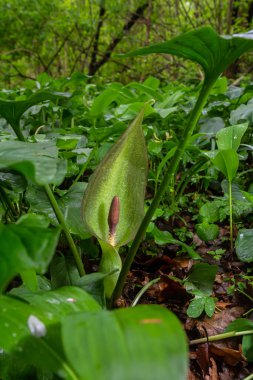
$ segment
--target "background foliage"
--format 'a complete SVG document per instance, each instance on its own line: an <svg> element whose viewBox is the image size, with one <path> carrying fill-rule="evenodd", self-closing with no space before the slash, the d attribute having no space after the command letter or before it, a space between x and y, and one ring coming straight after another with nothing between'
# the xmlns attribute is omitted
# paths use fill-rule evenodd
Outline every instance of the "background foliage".
<svg viewBox="0 0 253 380"><path fill-rule="evenodd" d="M23 0L8 0L0 0L0 66L1 80L6 86L15 84L22 79L35 78L40 74L45 72L53 76L68 76L77 71L91 75L123 81L144 79L148 73L160 77L193 79L202 75L193 65L166 55L166 66L160 56L141 60L135 59L135 70L131 69L132 60L124 61L112 57L113 52L125 52L138 47L169 39L178 34L203 25L210 25L220 34L227 34L246 31L252 28L253 2L248 0L232 1L212 0L208 1L162 0L131 0L127 2L120 0ZM238 61L226 72L232 77L243 69L246 73L251 71L252 55L247 57L246 66L238 66Z"/></svg>

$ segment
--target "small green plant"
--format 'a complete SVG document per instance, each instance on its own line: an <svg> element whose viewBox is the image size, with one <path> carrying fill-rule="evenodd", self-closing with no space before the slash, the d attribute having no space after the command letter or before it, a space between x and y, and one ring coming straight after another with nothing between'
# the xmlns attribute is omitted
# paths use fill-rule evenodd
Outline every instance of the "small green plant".
<svg viewBox="0 0 253 380"><path fill-rule="evenodd" d="M0 100L0 114L13 129L18 139L7 129L0 143L0 194L2 223L0 227L1 260L0 277L0 289L4 294L0 296L0 363L0 375L4 380L33 378L50 380L60 378L71 380L110 379L114 376L117 380L167 378L169 372L172 379L185 380L187 376L187 347L185 334L177 318L169 311L159 306L140 306L121 310L105 310L107 304L112 309L122 292L128 272L148 226L149 232L158 245L170 243L179 245L195 260L200 256L188 245L175 239L168 231L161 231L151 220L169 187L175 205L178 200L175 196L174 185L179 165L192 141L192 137L203 109L215 83L225 68L242 54L253 49L253 40L247 33L225 38L218 36L211 28L203 27L175 38L170 41L142 49L125 55L130 56L158 53L174 54L200 64L205 73L205 79L179 139L164 142L164 158L159 164L153 179L156 194L144 216L144 207L147 173L147 157L143 128L148 140L151 127L142 124L143 118L155 115L167 125L166 118L177 110L176 102L183 95L160 94L155 79L139 85L133 83L129 86L113 83L91 103L88 89L85 101L76 92L71 98L66 94L38 92L24 99ZM213 314L215 306L212 289L217 267L199 263L194 266L187 280L187 289L194 297L187 314L198 317L204 310L209 315ZM57 119L51 108L52 125L48 128L43 107L39 108L42 119L31 128L28 119L23 126L21 120L30 107L48 100L65 105L69 102L77 106L73 112L68 112L64 122L71 133L63 134L62 115ZM223 150L216 160L231 183L237 168L237 153L231 147ZM89 251L95 250L91 236L98 239L102 252L98 273L85 274L83 257L87 262ZM133 241L122 265L118 250ZM78 181L86 177L86 168L94 172L88 183ZM109 127L101 115L111 107L107 120L113 120ZM207 163L205 158L191 173L197 173ZM187 181L185 177L177 191L182 195ZM231 170L226 167L230 153L234 163ZM20 189L15 195L12 184L19 184ZM86 146L85 132L90 136L90 146ZM10 285L17 275L18 287ZM61 231L64 235L55 254ZM161 148L150 144L153 153ZM19 175L24 179L24 183L19 183ZM130 127L125 126L135 118ZM162 169L165 173L160 183ZM7 293L8 286L13 289ZM81 112L75 112L80 106Z"/></svg>
<svg viewBox="0 0 253 380"><path fill-rule="evenodd" d="M208 251L207 253L212 256L215 260L220 260L225 252L225 250L223 249L218 249L214 251Z"/></svg>
<svg viewBox="0 0 253 380"><path fill-rule="evenodd" d="M199 263L194 265L188 277L185 282L185 286L187 291L195 297L190 303L187 310L187 314L189 317L196 318L200 316L204 312L210 317L214 314L215 308L215 303L216 299L212 296L214 280L218 269L217 265L211 265L204 263Z"/></svg>
<svg viewBox="0 0 253 380"><path fill-rule="evenodd" d="M228 188L229 194L228 198L229 202L230 234L230 245L231 253L233 250L233 209L232 186L232 181L236 176L239 165L239 160L237 152L242 138L247 129L248 125L246 124L237 125L228 127L220 130L217 134L217 139L218 151L213 160L214 165L223 173L228 181Z"/></svg>

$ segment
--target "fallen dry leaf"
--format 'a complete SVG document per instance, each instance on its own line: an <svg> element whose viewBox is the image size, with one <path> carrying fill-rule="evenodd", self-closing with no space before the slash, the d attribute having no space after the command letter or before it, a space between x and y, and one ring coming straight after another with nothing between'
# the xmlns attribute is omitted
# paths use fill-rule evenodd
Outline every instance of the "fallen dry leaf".
<svg viewBox="0 0 253 380"><path fill-rule="evenodd" d="M214 314L212 318L206 317L205 317L203 321L197 321L196 326L201 333L202 337L204 334L203 325L209 337L210 336L215 335L223 333L225 329L228 325L230 323L241 316L245 311L246 310L242 307L237 306L229 309L225 309L221 311Z"/></svg>
<svg viewBox="0 0 253 380"><path fill-rule="evenodd" d="M236 366L238 363L247 361L246 360L246 358L245 358L240 350L236 350L226 347L222 347L218 346L215 344L210 344L209 346L210 354L217 356L215 357L220 357L225 363L231 366Z"/></svg>

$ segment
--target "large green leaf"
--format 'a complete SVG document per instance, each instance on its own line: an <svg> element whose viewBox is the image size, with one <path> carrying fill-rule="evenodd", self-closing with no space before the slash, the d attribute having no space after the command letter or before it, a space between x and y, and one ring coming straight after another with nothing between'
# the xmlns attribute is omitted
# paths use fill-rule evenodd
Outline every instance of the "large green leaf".
<svg viewBox="0 0 253 380"><path fill-rule="evenodd" d="M235 244L236 252L237 255L240 260L244 262L252 262L253 260L253 229L239 229Z"/></svg>
<svg viewBox="0 0 253 380"><path fill-rule="evenodd" d="M119 199L119 221L117 225L115 246L119 246L127 243L134 237L140 224L144 214L144 197L146 185L147 173L147 155L145 141L141 125L144 111L142 111L105 156L93 174L90 180L85 193L82 207L83 219L86 229L101 240L108 241L109 235L108 216L112 201L116 195Z"/></svg>
<svg viewBox="0 0 253 380"><path fill-rule="evenodd" d="M0 99L0 115L5 118L12 127L17 134L19 130L19 121L22 115L27 109L36 104L46 100L56 101L62 98L67 98L71 95L67 93L55 93L47 91L41 91L31 95L28 99L24 100L19 100L15 101L7 100Z"/></svg>
<svg viewBox="0 0 253 380"><path fill-rule="evenodd" d="M245 123L243 124L235 125L224 128L217 132L216 136L217 138L217 145L219 150L221 150L234 149L236 152L239 147L242 138L247 129L248 125L249 124Z"/></svg>
<svg viewBox="0 0 253 380"><path fill-rule="evenodd" d="M58 203L61 209L63 210L66 222L68 228L71 233L79 235L80 237L84 239L90 236L88 232L84 230L81 215L81 208L83 196L85 190L88 184L84 182L78 182L72 186L67 193L62 196L59 200Z"/></svg>
<svg viewBox="0 0 253 380"><path fill-rule="evenodd" d="M98 272L87 274L81 278L75 264L75 262L72 257L68 257L64 256L55 256L52 261L50 265L51 283L53 289L68 285L77 286L88 292L90 294L97 300L97 302L103 306L105 305L104 284L104 279L110 275L103 273Z"/></svg>
<svg viewBox="0 0 253 380"><path fill-rule="evenodd" d="M140 380L151 380L155 379L164 380L170 379L181 380L187 380L187 353L185 336L182 328L176 317L169 311L159 306L141 306L135 308L118 310L111 312L106 311L94 313L74 315L66 318L63 324L63 341L64 349L67 359L78 375L78 380L127 380L131 379Z"/></svg>
<svg viewBox="0 0 253 380"><path fill-rule="evenodd" d="M69 315L78 312L83 312L96 311L101 310L99 306L90 295L80 289L72 287L65 287L58 290L38 293L17 293L21 298L6 296L0 296L0 323L1 329L0 340L1 354L4 354L1 359L2 362L6 361L6 367L4 371L4 379L21 379L20 374L25 366L32 365L38 368L55 372L62 378L69 380L78 380L77 376L68 364L65 359L61 343L61 334L60 323Z"/></svg>
<svg viewBox="0 0 253 380"><path fill-rule="evenodd" d="M111 85L100 94L97 96L93 102L90 112L91 116L96 117L102 114L106 109L112 102L118 102L119 98L123 96L120 92L123 86L119 83L112 83Z"/></svg>
<svg viewBox="0 0 253 380"><path fill-rule="evenodd" d="M29 143L18 141L5 141L0 143L0 169L9 168L14 169L20 172L27 178L40 185L51 184L49 183L60 184L64 178L66 171L66 162L58 159L58 151L54 143L50 142L42 143Z"/></svg>
<svg viewBox="0 0 253 380"><path fill-rule="evenodd" d="M32 269L40 273L44 273L47 269L49 263L53 256L58 241L60 229L49 229L47 223L41 223L41 218L35 215L25 215L17 224L5 225L0 225L0 244L1 248L0 253L0 290L2 290L14 276L27 270Z"/></svg>
<svg viewBox="0 0 253 380"><path fill-rule="evenodd" d="M236 175L238 169L239 163L238 155L234 149L228 149L226 150L222 150L218 152L213 160L214 165L221 171L228 180L228 181L232 182L233 179Z"/></svg>
<svg viewBox="0 0 253 380"><path fill-rule="evenodd" d="M59 198L56 193L55 196L59 206L63 212L66 224L70 232L79 236L83 239L90 237L90 234L84 229L80 212L83 196L87 183L83 182L77 182L68 191L63 192L63 195ZM53 224L58 225L58 223L48 198L43 188L33 184L29 183L29 186L25 194L26 199L30 207L31 211L42 214L47 216Z"/></svg>
<svg viewBox="0 0 253 380"><path fill-rule="evenodd" d="M205 73L207 79L213 80L219 76L224 71L227 66L244 53L252 49L253 49L253 32L239 34L232 36L227 36L221 37L210 27L203 27L186 33L174 38L169 41L142 48L122 55L124 57L128 57L140 55L145 55L155 53L171 54L191 60L201 65Z"/></svg>

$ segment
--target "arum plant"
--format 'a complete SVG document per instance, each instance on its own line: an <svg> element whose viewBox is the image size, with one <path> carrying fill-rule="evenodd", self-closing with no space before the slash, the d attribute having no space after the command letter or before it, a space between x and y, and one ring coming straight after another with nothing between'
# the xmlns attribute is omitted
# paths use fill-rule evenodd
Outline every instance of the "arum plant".
<svg viewBox="0 0 253 380"><path fill-rule="evenodd" d="M101 162L91 177L84 196L82 208L83 220L85 227L92 235L97 237L102 250L102 256L99 269L103 273L115 272L104 279L105 293L107 298L111 297L121 269L121 259L119 255L119 248L128 243L133 239L140 225L144 215L144 200L147 177L148 164L145 140L142 129L142 123L144 112L144 108L133 122L114 145Z"/></svg>
<svg viewBox="0 0 253 380"><path fill-rule="evenodd" d="M26 144L26 139L20 127L20 120L25 111L27 111L30 107L43 101L50 100L55 102L64 101L71 95L67 93L58 93L46 91L39 91L25 100L10 101L0 99L0 116L4 117L10 125L18 138L19 142L9 142L9 150L6 146L7 153L5 153L10 155L11 148L12 150L26 151L26 147L22 144ZM71 251L76 263L80 276L85 274L84 268L79 253L72 237L66 224L65 219L57 202L49 183L55 183L50 180L43 184L44 190L49 200L58 221L65 235ZM10 167L22 172L21 167L17 162L14 168L13 164L10 159ZM32 149L32 144L28 149L28 156L29 152L39 150L39 146L35 144ZM30 170L24 170L23 173L27 176ZM38 178L33 182L41 184ZM32 158L32 162L36 161L36 155ZM61 172L60 164L57 172ZM44 153L37 153L37 157Z"/></svg>
<svg viewBox="0 0 253 380"><path fill-rule="evenodd" d="M224 174L228 182L228 190L229 208L230 230L230 245L231 253L233 250L233 209L232 186L232 181L236 176L239 164L239 160L237 152L242 138L248 126L247 124L241 124L239 125L231 126L220 130L216 135L217 141L218 151L213 160L214 165Z"/></svg>
<svg viewBox="0 0 253 380"><path fill-rule="evenodd" d="M169 41L142 48L126 54L121 57L131 57L141 55L146 55L155 53L172 54L184 58L189 59L201 66L205 75L203 84L197 100L188 120L187 126L164 175L164 178L137 232L123 266L112 298L112 304L121 295L127 274L130 268L147 227L167 188L175 176L179 163L200 116L209 94L214 84L223 71L233 62L244 53L253 49L253 33L237 34L239 35L221 37L210 27L203 27L181 35L172 39Z"/></svg>

